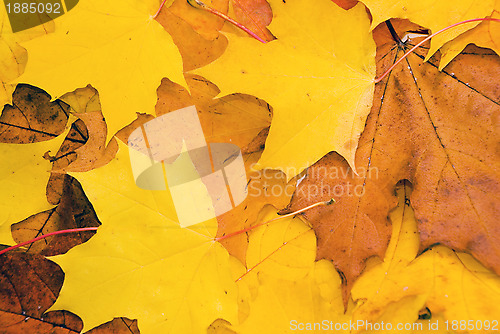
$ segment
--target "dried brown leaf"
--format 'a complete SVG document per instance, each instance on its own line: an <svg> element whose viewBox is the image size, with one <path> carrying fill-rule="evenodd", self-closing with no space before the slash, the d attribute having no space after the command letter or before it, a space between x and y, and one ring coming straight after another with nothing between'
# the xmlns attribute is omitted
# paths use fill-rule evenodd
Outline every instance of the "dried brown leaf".
<svg viewBox="0 0 500 334"><path fill-rule="evenodd" d="M416 54L410 55L404 63L394 69L390 76L376 86L374 105L367 121L356 155L357 175L352 173L345 161L336 154L329 154L308 170L308 175L298 188L289 208L293 210L333 197L338 201L334 206L312 210L304 214L314 227L318 238L318 258L330 258L344 275L344 299L347 300L353 282L363 269L365 260L371 256L383 256L389 239L390 229L387 213L396 205L395 186L399 180L408 179L414 187L411 199L419 225L419 230L422 241L421 250L439 242L456 250L469 252L488 267L500 274L500 227L496 221L499 215L500 167L498 156L500 100L497 79L500 74L500 59L490 52L479 49L464 54L456 61L452 71L438 72L438 59L422 62L427 50L420 48ZM374 34L378 47L377 58L379 75L403 54L385 27L379 27ZM395 28L399 33L415 27L400 21Z"/></svg>

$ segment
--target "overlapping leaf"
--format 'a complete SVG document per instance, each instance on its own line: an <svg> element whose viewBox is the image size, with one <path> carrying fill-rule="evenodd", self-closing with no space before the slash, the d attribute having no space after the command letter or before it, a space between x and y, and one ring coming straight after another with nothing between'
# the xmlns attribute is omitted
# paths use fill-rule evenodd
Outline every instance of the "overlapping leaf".
<svg viewBox="0 0 500 334"><path fill-rule="evenodd" d="M181 54L183 61L183 67L185 71L189 71L207 64L219 57L224 51L227 45L227 39L219 34L219 37L213 40L208 40L198 33L185 21L175 15L169 9L163 9L158 16L157 20L171 35Z"/></svg>
<svg viewBox="0 0 500 334"><path fill-rule="evenodd" d="M155 90L159 85L162 78L166 76L176 82L185 85L182 73L182 62L181 57L169 34L152 17L158 9L159 3L154 0L143 1L83 0L74 9L56 20L56 33L22 44L29 51L29 61L24 74L18 81L36 85L46 90L54 97L59 97L65 93L90 84L99 91L102 105L108 128L108 138L121 128L134 120L136 111L154 114L154 107L156 100Z"/></svg>
<svg viewBox="0 0 500 334"><path fill-rule="evenodd" d="M91 206L77 181L66 174L63 183L62 192L57 207L52 209L35 214L17 223L12 225L12 236L17 243L23 242L34 239L40 235L67 229L95 226L99 226L98 220ZM26 247L26 251L47 256L56 255L65 253L74 246L85 242L96 233L92 231L87 231L75 234L64 234L56 235L28 245Z"/></svg>
<svg viewBox="0 0 500 334"><path fill-rule="evenodd" d="M83 327L81 320L75 315L66 311L56 311L46 312L58 295L64 278L64 272L53 263L39 255L14 252L0 256L0 287L0 332L5 333L36 333L73 334L80 333ZM138 334L137 322L122 317L102 325L86 333L89 334L103 334L111 332L117 334Z"/></svg>
<svg viewBox="0 0 500 334"><path fill-rule="evenodd" d="M373 322L380 322L380 318L387 310L389 305L398 304L402 313L412 322L417 320L419 310L425 306L429 309L434 319L454 320L479 321L494 319L499 312L500 292L500 278L479 264L468 254L454 252L444 246L437 246L416 257L419 246L417 223L408 201L405 205L403 196L398 209L391 214L393 225L393 234L390 246L383 262L373 266L360 277L353 288L353 299L363 299L363 304L354 311L353 318ZM401 302L408 298L418 298L420 302L402 306ZM491 332L482 328L475 328L474 333ZM445 326L442 321L441 328Z"/></svg>
<svg viewBox="0 0 500 334"><path fill-rule="evenodd" d="M373 98L374 48L372 37L368 30L368 15L361 4L347 12L328 0L317 1L312 7L308 1L283 2L275 0L270 2L274 17L269 29L278 39L266 44L247 38L230 35L228 48L221 58L196 72L212 81L220 88L223 95L237 92L250 94L263 99L273 107L273 119L264 152L258 164L259 168L282 169L290 179L332 150L339 152L353 165L355 149Z"/></svg>
<svg viewBox="0 0 500 334"><path fill-rule="evenodd" d="M442 57L438 68L441 70L464 49L467 45L472 43L478 46L491 49L500 55L500 23L498 22L486 21L481 23L474 28L462 34L453 40L444 45L441 49ZM489 16L492 18L500 19L500 1L496 0L495 7L493 13Z"/></svg>
<svg viewBox="0 0 500 334"><path fill-rule="evenodd" d="M265 28L271 21L272 15L270 7L266 0L251 1L243 0L207 0L202 2L206 6L218 11L223 14L226 14L256 33L265 40L272 40L274 36ZM201 36L207 40L213 40L221 37L219 30L229 30L247 37L246 33L236 29L232 29L232 25L228 24L224 27L225 21L221 18L207 11L200 9L196 1L176 0L172 4L168 9L168 11L186 22Z"/></svg>
<svg viewBox="0 0 500 334"><path fill-rule="evenodd" d="M64 130L68 121L68 108L65 104L58 100L51 102L51 96L41 89L27 85L18 85L15 90L12 96L12 103L4 106L0 118L0 142L9 143L17 143L22 144L48 140L60 135Z"/></svg>
<svg viewBox="0 0 500 334"><path fill-rule="evenodd" d="M404 221L404 226L395 225L393 242L386 251L390 230L386 215L395 204L394 187L399 179L409 179L416 187L412 196L425 248L438 241L470 252L492 267L499 269L498 228L495 223L499 168L496 161L498 89L494 79L499 68L498 59L481 51L483 66L471 66L470 55L461 56L443 75L437 72L434 59L422 66L423 52L408 61L409 70L400 69L378 88L383 101L376 103L354 160L354 154L371 100L373 85L372 44L365 11L361 4L346 14L327 1L317 3L272 1L275 17L271 30L279 39L264 46L248 38L231 37L228 53L202 74L215 77L214 67L232 79L218 82L224 94L243 91L265 99L274 106L274 119L261 166L287 170L289 179L333 149L349 160L332 153L310 168L289 209L297 209L335 196L337 204L308 213L318 238L318 258L330 258L343 274L344 290L332 264L325 260L314 263L316 244L313 231L297 218L283 220L228 239L235 241L231 247L243 249L249 241L249 251L237 253L246 259L247 271L214 240L215 221L189 229L179 229L169 194L138 189L130 172L126 147L122 145L117 157L106 166L77 175L104 225L89 242L53 259L62 266L67 276L62 293L53 309L69 309L82 316L86 330L120 315L138 319L142 333L206 333L255 333L292 333L290 319L307 324L328 319L337 323L349 322L351 308L344 314L348 288L363 268L365 259L373 255L385 256L384 263L372 264L353 289L353 299L365 302L354 312L354 318L407 323L417 320L418 310L427 305L434 316L455 319L494 317L499 299L498 277L476 264L470 257L439 246L416 258L419 246L408 203L400 202L399 218L392 214L392 221ZM62 82L57 84L36 70L34 76L63 93L92 82L108 105L102 108L112 125L109 135L135 118L135 111L151 111L154 102L151 96L163 75L170 76L159 89L158 115L193 103L200 107L200 118L208 141L228 141L244 146L258 134L246 151L249 163L259 153L270 113L265 102L246 95L234 95L211 101L218 91L206 80L192 77L191 94L171 81L183 84L178 57L174 59L176 78L167 73L165 62L154 68L144 64L149 82L123 81L128 64L135 64L128 51L138 51L137 46L113 48L130 37L146 44L149 55L158 51L151 44L165 45L167 35L146 14L155 13L157 2L82 1L82 11L98 4L96 15L102 18L96 25L101 28L112 20L122 31L112 30L108 38L96 30L101 51L112 47L116 58L90 58L100 62L96 70L84 61L81 81L67 79L66 63L55 72ZM91 159L104 148L106 132L97 109L83 116L90 131L89 147L79 150L81 170L102 166ZM248 226L269 197L256 195L219 221L219 236ZM221 50L202 58L202 52L224 45L176 36L185 59L192 56L188 69L196 68ZM86 42L90 39L74 18L96 20L77 10L59 21L59 27L70 27L68 38L63 30L54 40L71 40L75 32ZM380 39L380 72L400 52L386 35ZM3 173L25 183L31 171L15 165ZM256 187L265 192L275 187L287 193L286 182L273 176L270 184ZM46 181L38 180L31 204L46 197L41 192ZM42 319L28 319L36 330L45 330L52 325ZM257 222L275 217L274 209L266 208ZM68 52L86 50L96 45L72 44ZM249 188L268 174L250 175ZM40 66L42 43L35 49L35 65ZM47 208L42 205L26 207L25 215ZM237 277L231 277L229 265L240 267ZM282 203L287 196L272 196L274 203ZM100 70L116 63L113 74ZM235 325L226 329L219 317ZM140 99L146 99L149 110L142 109ZM205 86L203 93L193 90L194 85ZM21 309L16 309L14 319L22 319ZM160 39L143 38L147 31ZM66 324L53 320L55 330ZM440 94L436 87L446 87L446 94ZM129 33L128 28L137 28L138 34ZM15 196L16 203L25 203L20 196ZM171 18L163 12L160 21ZM76 99L69 104L75 106L82 101ZM82 327L68 326L68 332ZM358 174L351 173L355 162Z"/></svg>
<svg viewBox="0 0 500 334"><path fill-rule="evenodd" d="M434 60L424 64L422 55L411 55L405 65L395 68L389 78L377 86L376 98L356 155L357 176L339 156L331 153L307 171L308 175L298 188L290 211L333 196L337 201L336 205L307 212L306 216L313 225L318 237L318 258L330 258L347 277L347 288L361 271L366 258L375 255L382 257L388 242L390 230L386 213L395 206L394 186L399 180L408 179L415 187L411 199L419 225L423 249L438 242L457 250L468 251L484 264L496 272L500 273L500 230L497 223L500 170L496 153L498 145L498 117L499 107L497 77L500 70L500 62L497 56L487 52L483 55L478 51L460 57L447 72L439 72ZM379 72L388 67L401 53L386 30L380 30L377 35L378 45Z"/></svg>
<svg viewBox="0 0 500 334"><path fill-rule="evenodd" d="M96 236L82 246L75 247L66 254L52 258L66 272L65 281L59 297L52 309L64 309L73 311L81 317L84 323L84 330L90 329L115 317L122 316L137 320L142 333L197 333L203 331L219 316L232 322L236 320L236 285L232 279L229 267L229 256L221 245L212 240L216 230L205 224L192 229L181 229L176 220L175 210L168 191L147 191L139 188L134 184L127 147L121 144L115 159L105 166L76 176L93 205L102 224Z"/></svg>
<svg viewBox="0 0 500 334"><path fill-rule="evenodd" d="M88 138L83 146L75 149L76 158L69 166L65 166L57 171L65 171L80 172L90 170L107 164L114 156L118 148L117 141L113 138L106 147L107 131L107 127L102 113L99 95L97 91L91 86L78 89L73 92L66 93L60 99L69 105L72 113L84 123L87 130L87 136Z"/></svg>
<svg viewBox="0 0 500 334"><path fill-rule="evenodd" d="M175 0L169 8L170 12L184 20L199 34L208 40L212 40L218 37L219 35L218 31L224 26L224 20L206 11L193 7L187 0ZM222 13L227 13L228 9L228 0L208 0L202 2ZM194 5L197 2L193 1Z"/></svg>
<svg viewBox="0 0 500 334"><path fill-rule="evenodd" d="M55 264L39 255L13 252L14 253L0 255L0 295L0 332L5 333L60 333L64 332L74 334L79 332L81 328L81 321L72 314L65 312L52 312L48 314L44 314L57 297L65 275L59 267Z"/></svg>
<svg viewBox="0 0 500 334"><path fill-rule="evenodd" d="M244 153L245 165L247 169L248 180L248 184L247 188L248 192L247 198L238 206L234 209L218 217L218 228L217 235L221 237L249 227L257 223L257 219L260 211L266 205L272 205L277 208L284 208L290 200L295 188L295 181L286 182L286 176L280 171L274 171L270 170L260 171L253 170L252 166L256 163L262 152L259 146L259 151L253 152L249 149L254 148L249 144ZM246 234L239 234L220 241L230 253L245 263L248 239ZM263 142L265 138L263 134L258 135L257 142Z"/></svg>
<svg viewBox="0 0 500 334"><path fill-rule="evenodd" d="M11 225L33 214L52 208L52 206L48 203L46 195L46 188L47 182L50 176L51 162L43 157L47 151L56 153L65 136L62 135L54 139L42 142L26 144L10 144L2 143L0 146L0 159L5 162L0 165L0 202L0 244L12 245L15 244L11 234Z"/></svg>
<svg viewBox="0 0 500 334"><path fill-rule="evenodd" d="M338 323L348 321L350 314L344 314L340 285L340 278L332 264L324 260L315 263L316 241L312 230L300 218L286 218L257 228L250 232L249 249L247 253L247 266L252 269L250 273L246 273L238 282L240 291L248 290L249 315L240 325L232 327L238 334L249 333L295 333L291 324L319 322L328 319ZM273 207L266 207L259 218L258 222L264 222L277 216ZM239 274L244 274L243 269Z"/></svg>
<svg viewBox="0 0 500 334"><path fill-rule="evenodd" d="M216 143L230 142L242 148L246 146L265 128L269 126L271 119L271 111L269 105L263 101L252 96L237 94L218 99L212 99L220 93L215 85L203 78L193 75L185 75L191 94L183 87L168 80L164 80L157 91L158 101L156 108L157 115L162 115L178 109L193 105L197 107L199 119L207 142Z"/></svg>
<svg viewBox="0 0 500 334"><path fill-rule="evenodd" d="M368 7L373 18L372 23L372 29L388 19L395 18L408 19L414 23L430 29L432 34L453 24L470 19L482 18L491 15L494 8L495 0L473 0L441 1L426 0L420 1L405 0L401 1L387 0L365 0L361 1ZM432 39L430 49L427 55L429 59L442 45L458 36L462 33L478 25L478 22L474 22L465 24L446 31L436 36Z"/></svg>
<svg viewBox="0 0 500 334"><path fill-rule="evenodd" d="M9 21L5 6L0 6L0 86L0 108L6 104L11 102L11 95L14 91L15 87L11 82L24 72L27 60L27 53L25 49L17 43L19 43L51 32L55 29L53 22L48 22L42 25L13 34Z"/></svg>
<svg viewBox="0 0 500 334"><path fill-rule="evenodd" d="M206 141L210 143L231 143L241 147L249 181L247 187L248 193L247 197L240 205L218 217L218 228L217 235L221 236L248 227L256 221L259 212L265 204L272 204L280 208L285 206L288 202L294 189L292 185L286 187L285 176L280 172L267 171L263 173L252 169L261 153L267 131L265 129L269 126L271 118L271 109L268 104L261 100L248 95L236 94L217 99L213 99L219 92L216 86L199 76L187 75L186 78L191 94L183 87L168 80L164 80L158 90L158 101L155 113L159 115L192 105L196 105L199 117ZM221 241L231 254L245 262L246 240L244 235L238 235Z"/></svg>

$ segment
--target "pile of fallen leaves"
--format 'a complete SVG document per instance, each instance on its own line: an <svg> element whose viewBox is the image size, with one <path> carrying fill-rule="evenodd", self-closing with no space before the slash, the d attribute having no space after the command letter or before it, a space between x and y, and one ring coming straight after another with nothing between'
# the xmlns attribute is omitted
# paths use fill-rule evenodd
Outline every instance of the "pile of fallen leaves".
<svg viewBox="0 0 500 334"><path fill-rule="evenodd" d="M498 332L500 301L500 161L499 157L500 65L500 22L475 21L447 30L419 47L380 81L375 80L421 38L460 21L486 17L500 18L500 0L426 1L332 0L212 0L205 3L245 25L267 43L262 43L209 12L189 5L185 0L165 1L153 0L80 0L77 6L53 21L13 34L4 5L0 9L1 75L0 158L0 245L11 246L54 231L97 226L97 231L55 235L0 255L0 333L205 333L216 334L326 332L313 323L330 324L329 332L459 333ZM248 197L234 209L214 219L181 229L170 192L140 189L134 181L127 142L130 133L161 115L195 104L207 143L233 143L242 149L248 181ZM265 222L332 198L336 203L314 207L301 214ZM358 322L393 324L380 330L344 325Z"/></svg>

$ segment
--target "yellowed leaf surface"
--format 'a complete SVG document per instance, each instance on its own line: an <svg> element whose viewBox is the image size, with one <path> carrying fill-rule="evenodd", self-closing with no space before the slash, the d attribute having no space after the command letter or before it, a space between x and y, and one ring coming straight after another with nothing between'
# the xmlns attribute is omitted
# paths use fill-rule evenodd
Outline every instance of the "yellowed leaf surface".
<svg viewBox="0 0 500 334"><path fill-rule="evenodd" d="M429 29L434 33L448 26L465 20L485 17L491 14L494 8L495 0L467 0L445 1L424 0L420 1L406 0L399 1L393 0L365 0L361 1L368 7L373 18L372 23L372 29L388 19L395 18L408 19L414 23ZM427 60L442 46L462 33L478 25L478 21L458 26L433 37L429 51L427 55Z"/></svg>
<svg viewBox="0 0 500 334"><path fill-rule="evenodd" d="M312 229L299 218L290 217L279 220L257 228L250 232L249 247L247 254L247 267L253 269L238 281L240 291L248 290L249 315L241 324L231 328L240 334L249 333L296 333L300 329L305 330L308 323L321 322L326 319L335 322L348 322L349 314L344 314L340 284L340 278L331 262L324 260L315 263L316 241ZM262 210L259 222L263 222L276 216L276 210L269 206ZM341 330L337 333L349 333Z"/></svg>
<svg viewBox="0 0 500 334"><path fill-rule="evenodd" d="M347 12L328 0L317 1L313 6L305 0L284 3L280 0L270 1L274 17L269 29L278 39L264 44L250 38L228 35L229 45L222 57L204 68L194 71L215 83L224 95L238 92L250 94L263 99L273 107L273 118L265 149L257 167L284 170L290 179L332 150L339 152L353 165L354 155L359 137L372 103L374 84L375 65L374 61L375 45L369 31L369 18L363 6L359 5Z"/></svg>
<svg viewBox="0 0 500 334"><path fill-rule="evenodd" d="M195 104L207 142L229 142L241 146L248 178L248 199L221 217L187 228L180 228L170 191L151 191L137 188L131 170L127 146L110 140L120 148L113 160L99 160L113 131L107 132L96 91L88 87L62 96L89 131L79 131L87 145L75 149L79 158L68 169L80 181L102 225L89 241L51 259L65 271L65 283L52 310L65 309L82 316L85 331L95 333L116 331L115 325L98 326L117 317L136 319L141 333L219 334L290 333L431 333L427 330L351 330L351 321L365 320L388 323L427 324L419 315L427 314L434 321L469 319L490 320L499 314L500 279L468 256L437 245L418 256L420 241L408 194L399 193L399 207L390 214L394 232L383 261L369 256L384 255L390 232L389 222L378 231L358 204L354 211L339 200L331 208L314 208L325 219L312 221L330 235L338 222L327 212L334 209L363 219L366 225L350 224L359 237L351 249L367 251L354 276L336 272L331 260L314 261L323 248L321 234L300 217L282 219L217 242L213 239L277 217L276 210L285 203L297 183L317 186L308 200L328 194L308 179L313 168L300 172L332 149L342 154L353 168L354 153L372 100L374 68L372 40L365 8L360 4L346 13L329 0L313 3L303 0L271 0L275 16L270 30L279 38L263 46L249 37L230 37L229 51L206 70L199 70L220 85L220 89L202 77L187 74L185 87L180 63L159 49L169 37L148 15L155 12L160 1L82 0L83 7L57 20L57 26L72 28L55 35L57 41L72 41L71 47L59 42L33 48L37 65L44 53L53 66L46 73L31 72L54 85L63 93L90 83L99 88L105 116L116 130L138 117L117 136L125 142L133 129L152 118L153 111L135 108L145 102L158 116ZM10 225L10 209L2 208L15 200L15 214L26 208L25 216L46 209L45 180L35 181L27 191L23 188L32 173L51 170L48 161L31 159L32 151L14 151L2 143L0 153L12 166L0 167L0 188L15 191L13 199L2 189L0 209L0 244ZM174 38L188 63L184 70L198 67L222 52L223 40L205 41L189 27L165 8L159 19L179 35ZM14 318L18 327L36 332L38 327L81 331L81 322L76 327L41 319L23 320L44 325L29 327L22 320L30 289L20 290ZM366 203L386 222L389 201L373 192ZM464 78L456 69L461 83L470 82L475 91L492 100L492 89L482 94L479 71L470 70ZM406 140L396 132L404 123L401 118L388 128L389 137L399 142ZM453 213L436 214L431 202L425 209L440 217L441 226L452 223ZM366 265L365 269L352 291L353 300L346 298L346 277L350 285ZM383 146L379 136L374 150L383 155L398 145ZM118 29L96 31L86 22L76 24L74 19L94 21L99 29L110 25ZM393 173L383 188L391 192L400 174ZM420 121L408 133L413 144L419 137ZM184 159L186 174L194 171L185 151L176 162ZM423 81L412 58L408 64L419 83ZM59 287L39 291L50 296L50 303L55 299ZM122 321L122 331L137 331L130 320ZM391 98L400 98L402 111L409 100L399 91ZM261 170L250 169L265 147L260 163ZM70 57L66 65L59 61L77 49L78 58ZM48 220L38 231L54 231ZM383 239L375 253L370 249L377 238ZM453 90L446 79L426 88L436 88L439 83ZM61 197L61 211L73 199ZM59 151L59 163L72 160ZM436 89L415 90L420 97ZM343 242L337 238L327 239L332 246ZM68 79L74 72L82 77L82 81ZM10 262L3 274L18 268ZM416 157L415 150L396 154ZM47 306L28 315L41 316ZM494 67L483 66L480 71L492 73ZM271 115L275 116L265 145ZM187 197L200 198L199 189ZM400 163L399 171L414 166ZM391 42L387 49L402 50ZM450 66L471 67L469 62ZM425 174L440 173L428 167ZM41 147L35 152L39 158L44 153ZM460 207L460 200L446 202ZM416 213L424 204L415 202ZM194 24L206 24L193 16ZM202 206L192 205L188 209L196 211ZM434 334L449 332L440 327ZM174 72L163 71L171 64ZM399 86L406 82L392 78ZM28 230L34 225L19 224ZM330 171L338 165L326 164ZM383 173L391 173L390 163ZM175 72L180 79L169 76Z"/></svg>
<svg viewBox="0 0 500 334"><path fill-rule="evenodd" d="M76 178L80 181L102 224L96 236L82 246L73 248L67 254L51 258L63 268L66 276L59 298L52 309L65 309L74 312L82 318L85 331L121 315L137 320L141 333L202 333L216 319L220 317L232 322L236 321L237 314L236 297L236 286L230 272L229 255L221 245L213 241L216 221L210 221L185 230L179 227L170 194L166 191L151 191L138 188L135 184L131 169L127 145L121 144L115 159L105 166L85 173L75 173Z"/></svg>
<svg viewBox="0 0 500 334"><path fill-rule="evenodd" d="M182 59L169 34L152 17L159 7L159 2L155 0L139 1L127 0L123 1L111 0L82 0L74 9L56 20L56 33L40 38L22 44L29 52L30 58L24 74L18 81L36 85L46 90L54 97L59 97L65 93L90 84L99 91L103 110L108 128L108 138L114 135L118 130L134 120L136 111L153 114L156 97L155 91L163 77L167 77L176 82L185 85L182 73Z"/></svg>
<svg viewBox="0 0 500 334"><path fill-rule="evenodd" d="M297 333L301 328L303 332L319 333L323 331L319 326L313 324L317 322L329 330L331 321L335 323L349 323L349 316L344 314L340 286L340 278L331 263L326 260L322 260L316 263L312 263L312 270L303 278L295 281L276 278L264 274L259 277L259 284L257 297L250 304L250 316L240 325L233 328L239 334L264 333L268 334ZM349 333L349 329L345 330L339 329L334 333Z"/></svg>
<svg viewBox="0 0 500 334"><path fill-rule="evenodd" d="M256 228L250 232L248 250L246 255L247 267L251 268L255 267L254 274L263 271L276 277L285 278L292 281L302 278L307 275L314 263L316 252L316 239L313 230L299 218L284 218ZM261 212L258 221L260 223L279 217L276 213L276 209L271 206L266 206Z"/></svg>
<svg viewBox="0 0 500 334"><path fill-rule="evenodd" d="M0 158L2 162L0 168L0 208L0 244L11 245L15 244L11 234L11 225L34 214L54 207L48 203L46 195L46 186L50 176L51 162L43 158L44 154L49 151L55 154L64 139L65 133L54 139L42 142L27 144L10 144L2 143L0 146Z"/></svg>
<svg viewBox="0 0 500 334"><path fill-rule="evenodd" d="M467 45L472 43L480 47L489 48L491 49L500 55L500 23L491 21L482 22L474 28L462 34L453 40L444 45L441 49L442 56L440 61L439 68L441 70L453 59L464 50ZM492 18L500 19L500 1L496 0L495 7L493 13L489 16Z"/></svg>

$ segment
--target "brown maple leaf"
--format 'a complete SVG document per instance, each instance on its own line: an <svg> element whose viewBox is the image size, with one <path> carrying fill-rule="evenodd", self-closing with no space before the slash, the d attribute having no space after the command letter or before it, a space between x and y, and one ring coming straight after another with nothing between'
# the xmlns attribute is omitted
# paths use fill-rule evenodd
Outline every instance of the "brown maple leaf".
<svg viewBox="0 0 500 334"><path fill-rule="evenodd" d="M58 206L49 210L37 213L17 223L12 225L12 236L17 243L24 242L36 238L43 234L47 234L55 231L82 227L99 226L100 223L90 203L86 197L78 181L69 175L63 175L62 180L62 187ZM51 256L66 253L69 249L90 239L95 234L94 230L85 232L55 235L26 246L26 252L36 253L47 256ZM52 182L52 186L59 183Z"/></svg>
<svg viewBox="0 0 500 334"><path fill-rule="evenodd" d="M0 332L4 334L25 333L33 333L76 334L81 332L83 324L79 317L69 311L54 311L46 312L56 299L62 286L64 275L63 271L54 263L37 254L31 254L14 251L0 255ZM138 334L137 321L133 321L126 318L116 318L111 321L93 329L87 334L102 334L106 333L127 334Z"/></svg>
<svg viewBox="0 0 500 334"><path fill-rule="evenodd" d="M84 325L77 316L65 311L50 312L49 314L43 314L53 304L57 297L64 278L64 273L56 264L39 255L16 252L10 252L0 256L0 333L78 333Z"/></svg>
<svg viewBox="0 0 500 334"><path fill-rule="evenodd" d="M496 222L499 215L498 197L500 192L499 145L498 121L500 97L497 79L500 74L500 59L490 51L471 47L442 72L437 69L438 59L422 62L427 49L421 48L411 55L386 78L376 86L374 104L361 137L356 155L357 176L350 170L347 163L337 154L331 153L309 168L307 176L299 186L287 210L292 211L332 197L337 200L336 205L308 211L305 215L314 227L318 240L317 259L331 259L344 276L344 302L348 299L350 288L365 266L365 260L372 256L384 257L391 230L387 214L396 205L395 186L399 180L409 180L414 188L411 199L419 225L422 250L438 242L459 251L468 251L489 268L500 274L500 225ZM385 26L380 26L373 32L377 45L377 66L379 75L401 56L410 45L396 43ZM406 22L397 21L396 30L403 32L416 28Z"/></svg>
<svg viewBox="0 0 500 334"><path fill-rule="evenodd" d="M200 76L187 75L186 80L191 90L191 94L183 87L168 80L164 79L157 91L158 95L158 101L155 114L160 115L191 105L196 105L206 140L210 143L218 142L238 145L241 149L248 179L247 188L248 193L246 199L232 210L217 217L218 223L217 237L222 237L248 227L255 223L259 213L265 204L272 204L279 208L284 207L289 200L294 188L292 184L287 186L286 177L281 171L255 171L251 168L257 161L262 153L270 122L272 109L267 103L252 96L241 94L235 94L215 99L219 91L215 85ZM247 235L243 233L220 241L231 255L235 256L244 263L247 243Z"/></svg>
<svg viewBox="0 0 500 334"><path fill-rule="evenodd" d="M29 85L19 84L12 95L12 105L4 105L0 115L0 142L9 143L17 143L21 144L48 140L58 136L64 131L68 118L68 106L59 100L51 102L51 96L41 89Z"/></svg>

